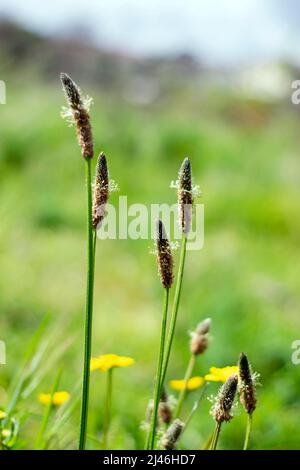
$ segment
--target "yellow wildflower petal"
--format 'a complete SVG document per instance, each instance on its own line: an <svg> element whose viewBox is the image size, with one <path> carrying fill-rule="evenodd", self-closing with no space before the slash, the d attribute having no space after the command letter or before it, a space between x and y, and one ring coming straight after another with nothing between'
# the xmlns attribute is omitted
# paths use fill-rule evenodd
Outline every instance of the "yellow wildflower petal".
<svg viewBox="0 0 300 470"><path fill-rule="evenodd" d="M116 361L116 366L119 367L126 367L131 365L135 362L133 358L129 357L121 356L120 355Z"/></svg>
<svg viewBox="0 0 300 470"><path fill-rule="evenodd" d="M173 380L169 381L169 384L171 388L178 391L182 390L183 386L183 382L185 381L182 380Z"/></svg>
<svg viewBox="0 0 300 470"><path fill-rule="evenodd" d="M7 415L4 411L0 410L0 420L4 419L4 417L5 419Z"/></svg>
<svg viewBox="0 0 300 470"><path fill-rule="evenodd" d="M52 404L56 406L59 406L66 402L70 397L69 393L65 391L61 391L59 392L55 392L53 395L52 400ZM51 401L51 394L42 393L38 395L38 398L39 402L45 405L49 405Z"/></svg>
<svg viewBox="0 0 300 470"><path fill-rule="evenodd" d="M219 368L215 367L211 367L209 371L209 374L205 375L205 380L207 381L211 381L226 382L228 378L232 375L237 374L239 369L238 366L225 366L227 367Z"/></svg>
<svg viewBox="0 0 300 470"><path fill-rule="evenodd" d="M51 394L42 393L38 395L38 398L39 402L45 405L48 405L50 403L51 399Z"/></svg>
<svg viewBox="0 0 300 470"><path fill-rule="evenodd" d="M114 367L125 367L133 364L134 362L133 358L128 357L124 356L119 356L115 354L107 354L96 357L91 358L91 363L90 365L91 371L98 369L105 372L106 371Z"/></svg>
<svg viewBox="0 0 300 470"><path fill-rule="evenodd" d="M69 392L65 391L62 391L54 393L52 400L52 402L55 406L59 406L63 404L67 401L69 400L70 396Z"/></svg>
<svg viewBox="0 0 300 470"><path fill-rule="evenodd" d="M186 387L187 390L190 391L197 389L202 386L203 382L204 384L204 380L203 378L199 376L195 376L188 380L187 385L185 380L171 380L169 383L171 387L175 390L180 391L184 389Z"/></svg>
<svg viewBox="0 0 300 470"><path fill-rule="evenodd" d="M93 372L93 371L98 369L99 367L99 358L95 357L91 357L90 366L90 371Z"/></svg>
<svg viewBox="0 0 300 470"><path fill-rule="evenodd" d="M198 376L194 377L193 377L188 381L187 388L189 390L194 390L202 386L204 382L204 379L202 377Z"/></svg>

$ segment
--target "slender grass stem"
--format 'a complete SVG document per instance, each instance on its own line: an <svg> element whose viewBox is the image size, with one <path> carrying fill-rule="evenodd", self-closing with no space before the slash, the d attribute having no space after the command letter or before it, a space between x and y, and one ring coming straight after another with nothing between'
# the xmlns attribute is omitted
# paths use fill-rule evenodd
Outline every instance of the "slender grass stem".
<svg viewBox="0 0 300 470"><path fill-rule="evenodd" d="M164 305L162 318L161 329L161 336L160 343L159 358L157 368L157 372L155 382L154 396L153 409L151 417L150 427L147 444L147 449L153 450L155 441L156 428L157 420L158 408L160 400L161 394L161 379L163 360L164 355L165 339L166 333L167 317L169 298L169 289L165 288Z"/></svg>
<svg viewBox="0 0 300 470"><path fill-rule="evenodd" d="M167 339L166 345L161 376L161 382L160 387L162 388L164 383L168 365L171 350L174 336L177 317L180 298L184 269L186 253L186 248L187 238L185 234L182 235L182 240L180 258L176 284L174 300L169 329Z"/></svg>
<svg viewBox="0 0 300 470"><path fill-rule="evenodd" d="M92 329L93 297L94 283L94 242L96 235L92 225L92 195L91 172L91 159L86 159L86 175L87 197L87 255L88 253L87 274L86 301L85 337L84 354L83 383L82 388L81 416L80 423L79 450L85 450L88 415L89 392L90 370L91 349Z"/></svg>
<svg viewBox="0 0 300 470"><path fill-rule="evenodd" d="M62 370L59 370L56 377L52 387L49 404L46 407L43 416L42 423L35 442L35 449L39 449L41 450L45 449L46 444L45 439L43 442L43 437L45 433L51 413L53 406L52 399L58 388L61 374Z"/></svg>
<svg viewBox="0 0 300 470"><path fill-rule="evenodd" d="M222 424L219 420L216 424L212 439L211 441L210 450L216 450L217 445L221 429L221 424Z"/></svg>
<svg viewBox="0 0 300 470"><path fill-rule="evenodd" d="M187 392L187 384L192 375L195 365L196 359L196 355L192 354L185 374L184 381L184 386L180 393L174 415L174 419L179 418L180 414L181 414L182 408Z"/></svg>
<svg viewBox="0 0 300 470"><path fill-rule="evenodd" d="M202 450L210 450L212 441L213 439L215 430L213 430L213 431L205 442L201 449Z"/></svg>
<svg viewBox="0 0 300 470"><path fill-rule="evenodd" d="M201 393L199 397L195 402L188 416L185 421L184 431L182 432L185 432L190 422L197 410L201 401L203 400L206 389L208 385L207 382L202 388L202 389Z"/></svg>
<svg viewBox="0 0 300 470"><path fill-rule="evenodd" d="M105 411L104 419L103 438L103 449L106 450L107 448L108 439L108 435L110 427L111 417L112 396L113 378L113 370L112 368L108 370L107 375L107 385L106 392Z"/></svg>
<svg viewBox="0 0 300 470"><path fill-rule="evenodd" d="M243 450L247 450L248 448L250 437L252 425L252 413L248 413L247 420L247 424L245 438L244 443Z"/></svg>

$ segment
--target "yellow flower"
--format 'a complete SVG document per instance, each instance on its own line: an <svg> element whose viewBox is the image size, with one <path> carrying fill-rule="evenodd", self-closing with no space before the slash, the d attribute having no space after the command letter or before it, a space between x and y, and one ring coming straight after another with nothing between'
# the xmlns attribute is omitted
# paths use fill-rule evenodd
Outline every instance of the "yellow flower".
<svg viewBox="0 0 300 470"><path fill-rule="evenodd" d="M131 365L134 363L134 359L130 357L115 355L117 354L107 354L96 357L92 357L91 359L90 366L90 370L93 371L98 369L105 372L106 371L112 368L117 367L126 367Z"/></svg>
<svg viewBox="0 0 300 470"><path fill-rule="evenodd" d="M203 378L199 376L197 376L190 378L187 382L183 379L184 380L171 380L169 383L171 387L175 390L180 391L184 389L186 387L187 390L190 391L197 389L202 386L204 382Z"/></svg>
<svg viewBox="0 0 300 470"><path fill-rule="evenodd" d="M226 382L227 379L232 375L237 374L239 369L238 366L225 366L227 367L219 368L215 367L211 367L209 371L210 373L206 375L205 376L205 380L208 381Z"/></svg>
<svg viewBox="0 0 300 470"><path fill-rule="evenodd" d="M70 394L66 391L61 391L53 394L52 399L52 404L56 406L59 406L65 403L70 398ZM41 404L47 405L50 403L51 399L51 394L43 393L42 393L38 395L38 399Z"/></svg>
<svg viewBox="0 0 300 470"><path fill-rule="evenodd" d="M12 432L8 429L3 429L1 432L2 437L6 438L9 437L10 437L11 433Z"/></svg>
<svg viewBox="0 0 300 470"><path fill-rule="evenodd" d="M4 411L0 410L0 420L5 419L7 415Z"/></svg>

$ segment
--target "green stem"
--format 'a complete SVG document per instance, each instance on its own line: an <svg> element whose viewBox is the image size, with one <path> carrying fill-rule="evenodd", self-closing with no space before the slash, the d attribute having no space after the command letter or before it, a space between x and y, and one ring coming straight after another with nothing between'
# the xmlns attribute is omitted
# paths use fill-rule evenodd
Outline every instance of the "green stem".
<svg viewBox="0 0 300 470"><path fill-rule="evenodd" d="M210 450L216 450L217 445L221 429L221 422L217 422L215 428L212 439L211 443Z"/></svg>
<svg viewBox="0 0 300 470"><path fill-rule="evenodd" d="M165 340L166 333L167 317L169 298L169 289L165 288L164 305L162 318L161 329L161 336L160 343L159 358L157 368L157 372L155 382L154 396L153 407L151 418L149 434L148 436L147 449L153 450L155 441L158 408L161 396L161 379L163 360L164 356Z"/></svg>
<svg viewBox="0 0 300 470"><path fill-rule="evenodd" d="M56 392L58 388L60 378L61 374L61 370L59 370L56 377L51 391L49 404L46 407L44 412L42 421L41 426L36 439L35 445L35 449L41 449L41 450L45 448L46 442L42 442L44 434L46 430L52 409L53 409L53 404L52 402L53 396Z"/></svg>
<svg viewBox="0 0 300 470"><path fill-rule="evenodd" d="M210 435L201 449L202 450L210 450L211 446L214 436L215 430L213 430L213 431Z"/></svg>
<svg viewBox="0 0 300 470"><path fill-rule="evenodd" d="M196 355L192 354L185 374L184 381L184 386L181 391L178 400L174 415L174 419L179 418L180 415L182 410L183 403L185 399L187 392L187 384L192 375L196 360Z"/></svg>
<svg viewBox="0 0 300 470"><path fill-rule="evenodd" d="M85 337L84 354L83 382L82 391L81 413L80 424L79 449L84 450L85 448L87 428L89 393L90 368L91 350L92 328L93 297L94 281L94 238L96 235L92 225L92 196L91 173L91 159L86 159L86 174L87 196L87 251L88 255L87 274L86 301Z"/></svg>
<svg viewBox="0 0 300 470"><path fill-rule="evenodd" d="M103 449L105 450L107 449L108 435L110 426L111 418L112 395L112 391L113 381L112 383L113 375L113 370L112 368L108 370L107 375L107 386L106 393L105 414L104 419L103 440Z"/></svg>
<svg viewBox="0 0 300 470"><path fill-rule="evenodd" d="M187 238L185 234L182 235L182 240L180 258L178 271L176 285L173 307L167 339L166 346L166 351L164 357L161 378L161 389L163 386L168 366L169 359L175 330L176 323L179 304L181 291L184 268L185 263L186 249Z"/></svg>
<svg viewBox="0 0 300 470"><path fill-rule="evenodd" d="M185 424L183 432L185 432L191 420L196 412L198 408L200 403L204 397L205 392L208 385L207 382L202 388L201 393L198 399L194 404L188 416L185 421Z"/></svg>
<svg viewBox="0 0 300 470"><path fill-rule="evenodd" d="M243 450L247 450L249 443L250 436L251 432L252 424L252 413L249 413L247 419L247 424L245 438L244 443Z"/></svg>

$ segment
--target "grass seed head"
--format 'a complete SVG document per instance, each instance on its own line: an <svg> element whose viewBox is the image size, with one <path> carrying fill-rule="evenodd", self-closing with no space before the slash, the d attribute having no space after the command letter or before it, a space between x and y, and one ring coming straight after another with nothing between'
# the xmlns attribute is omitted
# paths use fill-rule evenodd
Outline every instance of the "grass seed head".
<svg viewBox="0 0 300 470"><path fill-rule="evenodd" d="M251 368L246 354L242 353L241 352L239 360L239 386L240 400L245 409L247 413L251 413L255 410L256 406L256 390L255 385L251 371Z"/></svg>
<svg viewBox="0 0 300 470"><path fill-rule="evenodd" d="M184 428L184 424L181 420L177 419L169 426L169 427L166 432L163 436L160 442L161 446L164 450L175 450L176 446L177 443L182 433Z"/></svg>
<svg viewBox="0 0 300 470"><path fill-rule="evenodd" d="M166 424L170 424L170 423L172 419L172 412L171 407L169 403L168 397L166 393L165 388L164 387L161 394L161 398L159 403L158 414L160 422Z"/></svg>
<svg viewBox="0 0 300 470"><path fill-rule="evenodd" d="M158 219L157 223L156 246L157 258L158 268L161 281L164 288L170 288L172 285L174 276L173 275L173 258L169 241L162 221Z"/></svg>
<svg viewBox="0 0 300 470"><path fill-rule="evenodd" d="M183 162L179 171L178 190L178 198L179 218L179 222L183 233L187 234L190 230L191 226L192 212L193 199L192 184L192 179L191 164L189 158L185 158Z"/></svg>
<svg viewBox="0 0 300 470"><path fill-rule="evenodd" d="M72 79L65 73L61 73L60 77L66 97L69 106L72 119L75 123L76 127L78 142L81 148L82 154L84 158L89 159L93 157L94 153L92 131L91 127L90 118L87 107L82 99L80 89Z"/></svg>
<svg viewBox="0 0 300 470"><path fill-rule="evenodd" d="M97 229L105 216L105 207L107 203L109 196L109 176L106 157L103 152L99 156L98 161L96 167L96 172L94 185L93 208L93 225L94 229Z"/></svg>
<svg viewBox="0 0 300 470"><path fill-rule="evenodd" d="M209 338L209 336L208 336L211 324L211 320L209 317L197 325L196 330L191 333L190 348L191 353L195 355L198 355L204 353L208 346Z"/></svg>
<svg viewBox="0 0 300 470"><path fill-rule="evenodd" d="M220 423L226 421L230 421L234 415L231 414L231 410L233 405L237 389L238 382L238 378L236 374L231 376L230 376L221 388L218 395L215 403L212 409L211 413L215 420Z"/></svg>

